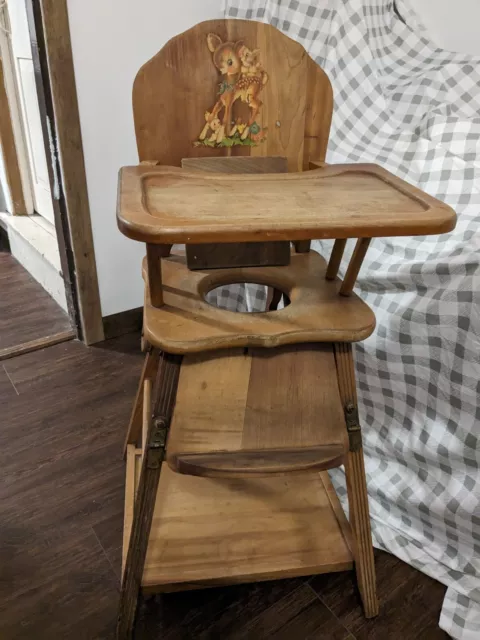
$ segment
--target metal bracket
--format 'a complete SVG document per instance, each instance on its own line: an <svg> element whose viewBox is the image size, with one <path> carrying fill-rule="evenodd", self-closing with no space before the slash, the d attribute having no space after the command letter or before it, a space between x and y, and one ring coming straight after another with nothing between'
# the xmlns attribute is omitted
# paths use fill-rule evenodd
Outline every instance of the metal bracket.
<svg viewBox="0 0 480 640"><path fill-rule="evenodd" d="M359 451L362 447L362 441L361 428L359 422L358 409L354 404L350 403L346 405L344 410L347 429L349 440L349 449L353 452Z"/></svg>
<svg viewBox="0 0 480 640"><path fill-rule="evenodd" d="M167 420L163 417L158 417L154 419L148 444L147 459L147 467L150 469L158 469L165 458L166 444L169 426Z"/></svg>

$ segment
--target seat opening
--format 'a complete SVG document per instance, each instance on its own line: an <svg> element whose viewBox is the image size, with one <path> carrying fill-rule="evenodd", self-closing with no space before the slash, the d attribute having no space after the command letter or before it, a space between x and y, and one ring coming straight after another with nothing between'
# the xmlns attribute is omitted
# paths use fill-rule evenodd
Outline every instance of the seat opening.
<svg viewBox="0 0 480 640"><path fill-rule="evenodd" d="M212 306L221 309L239 313L265 313L275 311L279 311L290 304L290 299L287 293L273 286L252 282L237 282L214 287L205 293L205 301Z"/></svg>

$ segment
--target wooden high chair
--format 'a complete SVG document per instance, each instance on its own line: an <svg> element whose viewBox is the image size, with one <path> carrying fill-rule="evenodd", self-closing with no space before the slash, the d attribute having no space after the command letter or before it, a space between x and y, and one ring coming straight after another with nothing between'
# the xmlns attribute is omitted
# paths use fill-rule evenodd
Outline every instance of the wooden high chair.
<svg viewBox="0 0 480 640"><path fill-rule="evenodd" d="M355 569L366 617L376 616L378 609L367 495L351 343L369 337L376 323L372 310L351 291L372 237L446 233L454 227L456 215L450 208L374 164L324 166L332 109L332 91L328 78L299 45L269 25L223 19L203 23L176 37L138 71L133 90L134 121L141 165L120 170L117 224L129 238L146 243L144 331L146 358L126 440L127 467L122 592L117 637L131 637L139 591L169 591ZM249 281L270 287L266 313L237 313L212 306L204 297L217 286ZM326 471L344 464L347 478L349 517L347 521ZM359 238L343 282L336 278L347 238ZM329 263L309 248L310 239L335 238ZM186 253L170 252L174 243L186 244Z"/></svg>

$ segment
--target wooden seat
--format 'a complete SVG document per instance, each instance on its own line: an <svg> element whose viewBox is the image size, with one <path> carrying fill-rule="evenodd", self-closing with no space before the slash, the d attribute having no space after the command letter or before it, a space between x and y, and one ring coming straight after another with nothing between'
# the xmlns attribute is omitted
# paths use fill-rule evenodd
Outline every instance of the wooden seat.
<svg viewBox="0 0 480 640"><path fill-rule="evenodd" d="M287 344L306 342L358 341L368 337L375 328L375 316L369 307L355 294L349 297L338 296L341 280L329 281L325 279L327 264L315 251L308 253L291 255L291 265L282 267L253 267L238 269L221 269L192 272L188 270L185 255L175 255L162 259L163 293L164 305L159 308L153 307L147 284L144 318L144 336L147 341L170 353L189 353L233 347L250 346L272 347ZM288 295L291 303L283 310L260 313L237 313L217 308L205 301L205 294L219 285L235 282L251 282L273 286ZM145 259L143 273L147 283L147 263Z"/></svg>
<svg viewBox="0 0 480 640"><path fill-rule="evenodd" d="M215 477L249 477L253 475L280 474L310 470L323 470L342 465L349 448L343 410L336 378L330 374L336 369L332 344L301 344L272 350L258 349L231 349L218 353L197 354L184 358L179 379L176 404L167 445L167 462L174 471L195 475Z"/></svg>

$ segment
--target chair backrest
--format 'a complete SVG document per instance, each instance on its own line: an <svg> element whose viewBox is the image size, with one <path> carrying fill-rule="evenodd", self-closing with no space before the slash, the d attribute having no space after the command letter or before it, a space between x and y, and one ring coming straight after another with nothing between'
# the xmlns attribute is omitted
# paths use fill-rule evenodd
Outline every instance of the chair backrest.
<svg viewBox="0 0 480 640"><path fill-rule="evenodd" d="M304 48L270 25L251 21L231 20L215 20L201 23L172 39L150 60L139 71L134 82L133 101L135 128L140 161L151 161L180 167L182 158L221 156L282 156L287 158L289 172L308 169L310 161L324 161L332 113L332 89L329 79L320 67L309 57Z"/></svg>

